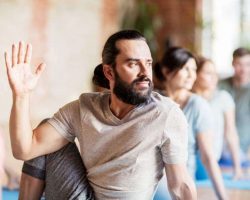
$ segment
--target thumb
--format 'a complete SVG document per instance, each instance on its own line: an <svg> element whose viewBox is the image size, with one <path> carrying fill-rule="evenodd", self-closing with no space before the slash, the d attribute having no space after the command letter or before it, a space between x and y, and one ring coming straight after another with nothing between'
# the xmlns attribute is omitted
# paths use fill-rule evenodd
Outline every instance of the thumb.
<svg viewBox="0 0 250 200"><path fill-rule="evenodd" d="M35 72L35 74L39 77L42 73L44 70L46 66L46 64L45 63L41 63L37 68Z"/></svg>

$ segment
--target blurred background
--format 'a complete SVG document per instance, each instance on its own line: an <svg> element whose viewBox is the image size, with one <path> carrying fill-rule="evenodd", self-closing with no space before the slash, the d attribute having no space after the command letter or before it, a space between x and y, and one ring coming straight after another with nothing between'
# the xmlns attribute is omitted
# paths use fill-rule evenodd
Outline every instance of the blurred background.
<svg viewBox="0 0 250 200"><path fill-rule="evenodd" d="M19 172L22 163L13 159L10 150L8 131L8 121L12 100L4 65L4 51L10 51L12 43L16 43L21 40L31 43L33 47L33 67L44 61L47 65L46 70L42 76L37 89L33 92L31 110L32 122L34 126L44 118L51 116L64 104L79 97L80 93L94 90L91 80L94 67L101 62L101 51L105 42L109 35L121 29L132 28L141 31L147 38L155 61L161 56L166 47L176 45L185 47L196 53L202 54L214 60L220 77L229 77L233 72L231 64L233 50L240 46L250 47L250 0L136 0L8 0L0 0L0 90L0 125L6 140L8 162Z"/></svg>

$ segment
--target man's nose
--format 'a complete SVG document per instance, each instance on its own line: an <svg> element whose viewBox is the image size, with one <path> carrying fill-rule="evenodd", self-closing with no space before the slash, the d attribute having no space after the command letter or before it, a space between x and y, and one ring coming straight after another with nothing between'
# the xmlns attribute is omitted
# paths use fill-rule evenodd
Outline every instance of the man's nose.
<svg viewBox="0 0 250 200"><path fill-rule="evenodd" d="M149 70L146 65L146 63L140 63L140 68L139 75L146 75L146 76L150 73L148 72Z"/></svg>

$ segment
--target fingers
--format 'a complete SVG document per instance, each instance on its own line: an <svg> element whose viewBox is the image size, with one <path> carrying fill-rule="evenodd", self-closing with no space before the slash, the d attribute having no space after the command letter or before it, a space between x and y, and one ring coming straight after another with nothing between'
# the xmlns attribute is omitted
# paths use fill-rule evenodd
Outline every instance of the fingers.
<svg viewBox="0 0 250 200"><path fill-rule="evenodd" d="M5 62L7 74L7 76L10 83L10 71L12 68L11 67L11 63L9 55L8 55L6 51L4 55L5 55Z"/></svg>
<svg viewBox="0 0 250 200"><path fill-rule="evenodd" d="M31 44L27 44L25 56L24 62L30 64L31 60L32 52L32 45Z"/></svg>
<svg viewBox="0 0 250 200"><path fill-rule="evenodd" d="M19 64L24 62L24 44L21 40L19 43L18 54L18 62L17 63Z"/></svg>
<svg viewBox="0 0 250 200"><path fill-rule="evenodd" d="M30 64L31 60L32 52L32 45L27 43L26 48L24 42L20 41L18 45L18 46L15 44L12 45L12 67L16 65L17 64L25 63Z"/></svg>
<svg viewBox="0 0 250 200"><path fill-rule="evenodd" d="M17 63L17 48L15 44L13 44L12 47L12 66L15 66Z"/></svg>
<svg viewBox="0 0 250 200"><path fill-rule="evenodd" d="M5 59L5 63L7 70L10 68L11 64L11 62L9 57L7 53L7 52L4 53Z"/></svg>
<svg viewBox="0 0 250 200"><path fill-rule="evenodd" d="M32 55L32 46L31 44L27 44L25 48L25 44L21 41L20 41L18 46L18 48L16 44L13 44L12 47L12 64L8 55L6 51L5 54L5 62L7 70L8 71L13 67L17 65L18 64L27 63L25 64L30 64ZM45 64L43 63L41 63L37 68L35 72L36 75L38 76L42 75L41 74L45 68Z"/></svg>
<svg viewBox="0 0 250 200"><path fill-rule="evenodd" d="M37 68L35 72L35 74L39 77L42 73L44 70L46 65L43 63L41 63Z"/></svg>

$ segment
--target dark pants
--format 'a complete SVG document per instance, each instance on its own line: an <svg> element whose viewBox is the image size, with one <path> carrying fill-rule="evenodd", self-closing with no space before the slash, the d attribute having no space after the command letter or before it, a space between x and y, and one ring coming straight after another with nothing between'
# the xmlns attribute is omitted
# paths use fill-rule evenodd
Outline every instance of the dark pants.
<svg viewBox="0 0 250 200"><path fill-rule="evenodd" d="M86 169L83 163L79 152L77 148L75 143L70 143L65 146L59 150L53 153L43 156L38 157L28 161L24 162L22 172L31 176L45 181L45 198L49 200L56 200L60 199L71 200L71 199L92 200L94 199L93 191L88 182L86 174Z"/></svg>

